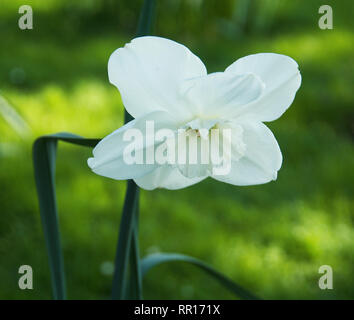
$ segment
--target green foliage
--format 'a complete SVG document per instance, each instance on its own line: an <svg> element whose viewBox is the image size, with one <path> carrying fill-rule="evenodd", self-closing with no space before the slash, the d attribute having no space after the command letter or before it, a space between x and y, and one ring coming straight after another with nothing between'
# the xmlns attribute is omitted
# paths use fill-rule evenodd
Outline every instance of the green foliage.
<svg viewBox="0 0 354 320"><path fill-rule="evenodd" d="M294 103L281 119L269 124L278 140L284 154L284 162L277 181L262 186L236 187L209 180L180 191L157 190L152 192L142 191L140 206L140 233L141 255L157 252L179 252L200 258L262 298L353 299L354 232L353 171L354 166L352 93L353 73L353 32L346 3L339 1L333 4L334 30L321 31L317 26L319 1L307 1L300 5L290 0L280 2L264 29L251 26L239 33L237 2L225 1L225 6L218 5L219 1L192 1L159 1L155 33L184 43L205 61L209 72L222 70L237 58L250 53L271 51L290 55L298 61L304 81ZM33 1L34 13L34 30L20 31L17 26L17 2L4 0L0 16L0 36L4 50L0 50L0 93L31 129L21 135L0 115L1 194L0 235L0 298L51 299L50 275L36 197L31 160L31 146L36 136L67 130L91 138L103 137L123 124L123 108L117 90L108 83L106 68L110 53L130 39L135 32L141 1ZM69 298L110 298L112 275L103 267L113 260L126 183L93 175L85 163L91 151L63 144L58 148L57 179L58 202ZM144 298L234 298L231 294L192 266L176 263L158 266L147 274L144 280ZM22 291L17 287L18 269L21 264L30 264L34 271L34 290ZM318 268L324 264L332 265L334 273L334 290L318 289ZM253 14L250 19L257 20L258 14Z"/></svg>

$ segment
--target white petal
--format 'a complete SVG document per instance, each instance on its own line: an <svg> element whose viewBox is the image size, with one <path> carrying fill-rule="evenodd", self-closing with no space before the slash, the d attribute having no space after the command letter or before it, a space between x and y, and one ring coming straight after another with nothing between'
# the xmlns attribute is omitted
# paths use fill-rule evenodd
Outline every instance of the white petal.
<svg viewBox="0 0 354 320"><path fill-rule="evenodd" d="M123 48L120 48L113 52L108 63L108 72L110 82L118 88L121 94L124 105L128 112L135 118L153 111L160 110L168 111L176 116L183 117L187 117L191 114L186 106L181 102L182 97L180 90L180 86L184 80L195 77L206 75L206 68L199 58L192 53L188 48L171 40L157 37L146 36L134 39Z"/></svg>
<svg viewBox="0 0 354 320"><path fill-rule="evenodd" d="M123 138L125 132L130 129L136 129L140 130L144 139L144 148L149 147L153 148L156 143L153 139L151 144L148 147L145 142L146 121L154 121L155 131L156 131L162 128L169 128L172 130L177 130L175 122L168 113L161 111L156 111L132 121L110 134L100 141L93 151L93 157L88 159L88 164L92 171L100 175L118 180L131 179L142 176L154 170L158 166L155 164L146 164L145 157L142 164L127 164L123 155L125 148L133 142L129 141L124 141ZM145 148L142 152L146 152Z"/></svg>
<svg viewBox="0 0 354 320"><path fill-rule="evenodd" d="M213 73L206 76L189 80L184 83L186 98L190 104L196 116L211 118L222 118L227 119L238 110L242 106L258 99L261 95L264 89L264 85L258 76L251 73L241 75L228 72L219 72L217 73Z"/></svg>
<svg viewBox="0 0 354 320"><path fill-rule="evenodd" d="M153 171L146 175L142 177L134 179L138 186L144 189L148 190L152 190L158 188L164 188L168 189L173 190L181 189L193 185L203 180L207 177L188 178L181 174L178 168L170 166L164 165L166 166L161 166L157 168Z"/></svg>
<svg viewBox="0 0 354 320"><path fill-rule="evenodd" d="M240 158L238 154L231 162L231 171L228 175L213 176L214 179L235 185L253 185L266 183L277 178L277 172L280 168L282 163L282 155L277 142L272 132L261 122L237 123L242 126L243 132L242 139L246 146L244 156ZM233 139L238 139L238 134L232 137L232 142L233 145L238 142Z"/></svg>
<svg viewBox="0 0 354 320"><path fill-rule="evenodd" d="M301 76L296 62L291 58L285 55L270 53L259 53L241 58L229 66L225 71L237 74L252 73L257 74L265 84L265 89L263 94L260 99L244 107L242 111L235 116L246 113L253 118L262 121L272 121L278 118L284 113L294 100L296 92L299 88L301 83Z"/></svg>

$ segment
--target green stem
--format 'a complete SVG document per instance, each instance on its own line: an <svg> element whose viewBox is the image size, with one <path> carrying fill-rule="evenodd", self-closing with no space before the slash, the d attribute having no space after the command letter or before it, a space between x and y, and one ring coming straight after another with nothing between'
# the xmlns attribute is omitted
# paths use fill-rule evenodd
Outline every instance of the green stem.
<svg viewBox="0 0 354 320"><path fill-rule="evenodd" d="M139 202L139 197L136 197L136 201L134 213L134 221L132 239L130 254L130 265L131 269L129 282L130 286L129 290L130 288L128 299L135 299L142 300L142 276L140 263L139 248L138 236Z"/></svg>
<svg viewBox="0 0 354 320"><path fill-rule="evenodd" d="M138 231L138 205L139 189L133 180L128 180L125 201L120 225L118 242L115 260L115 268L113 277L112 294L112 299L142 299L142 279L139 254ZM145 36L149 33L152 23L155 6L155 0L145 0L141 12L138 25L137 36ZM125 111L125 123L133 120L132 116Z"/></svg>
<svg viewBox="0 0 354 320"><path fill-rule="evenodd" d="M137 202L139 191L137 186L133 180L128 180L126 196L120 226L119 236L117 250L115 260L115 269L113 278L112 299L126 299L127 286L128 270L131 246L133 238L132 236L135 229L136 219L134 218L137 207ZM141 277L140 271L136 278ZM137 246L135 243L132 248Z"/></svg>
<svg viewBox="0 0 354 320"><path fill-rule="evenodd" d="M156 1L154 0L145 0L140 14L137 32L136 35L137 37L149 35L153 22L155 9L156 5Z"/></svg>

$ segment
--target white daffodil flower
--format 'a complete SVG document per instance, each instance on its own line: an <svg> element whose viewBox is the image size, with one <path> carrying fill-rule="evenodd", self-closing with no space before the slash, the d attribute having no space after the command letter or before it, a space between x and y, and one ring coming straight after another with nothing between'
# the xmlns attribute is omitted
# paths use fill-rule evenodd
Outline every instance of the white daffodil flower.
<svg viewBox="0 0 354 320"><path fill-rule="evenodd" d="M280 117L291 104L301 83L301 76L296 62L288 56L271 53L262 53L246 56L234 62L225 71L208 74L202 61L184 46L168 39L149 36L134 39L124 47L116 50L111 56L108 63L109 81L119 89L125 108L135 119L112 133L100 141L93 151L93 157L88 159L88 166L97 174L115 179L133 179L141 188L151 190L156 188L179 189L192 185L210 176L217 180L239 186L261 184L275 180L282 163L282 155L275 137L263 122L272 121ZM215 164L189 163L180 163L151 161L154 150L166 145L174 138L164 134L150 139L153 134L148 128L148 123L153 123L155 131L168 129L176 135L182 130L182 136L196 137L198 146L210 136L214 129L228 129L229 136L221 132L220 137L225 141L230 143L231 149L222 156L222 162L230 160L230 167L226 174L214 174ZM135 148L135 157L139 153L144 161L137 163L126 160L125 153L133 138L137 138L144 138L144 143ZM210 148L211 156L222 149L221 144ZM202 156L198 150L197 157ZM176 153L181 151L180 145Z"/></svg>

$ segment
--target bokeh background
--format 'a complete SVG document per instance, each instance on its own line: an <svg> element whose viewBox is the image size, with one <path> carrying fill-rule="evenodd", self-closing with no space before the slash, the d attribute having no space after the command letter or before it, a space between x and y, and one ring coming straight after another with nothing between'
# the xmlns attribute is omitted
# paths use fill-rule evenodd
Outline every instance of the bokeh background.
<svg viewBox="0 0 354 320"><path fill-rule="evenodd" d="M240 56L260 52L276 52L292 56L299 64L303 79L302 85L291 108L277 121L269 124L281 146L284 162L277 181L262 186L238 187L209 180L180 191L157 190L152 192L141 191L140 243L142 255L155 252L177 252L191 255L205 260L237 282L265 299L354 299L354 189L353 32L353 4L349 1L327 1L333 8L334 30L322 30L318 28L319 8L324 1L260 0L166 0L158 2L153 34L170 38L186 45L204 61L209 72L223 70ZM44 134L67 131L93 138L105 136L123 124L123 107L118 90L108 83L106 62L113 51L134 37L142 1L94 0L1 0L0 15L0 299L51 299L49 268L40 221L32 168L31 146L35 138ZM90 155L90 149L60 143L58 152L57 190L69 299L109 299L112 277L112 267L125 188L125 184L95 175L87 167L86 160ZM235 297L195 267L180 263L171 263L152 270L144 280L144 297L152 299L227 299ZM24 264L31 265L34 271L34 289L21 291L18 287L18 267ZM31 4L34 14L34 30L18 29L18 8L23 4ZM334 273L333 290L320 290L318 285L320 265L331 265Z"/></svg>

